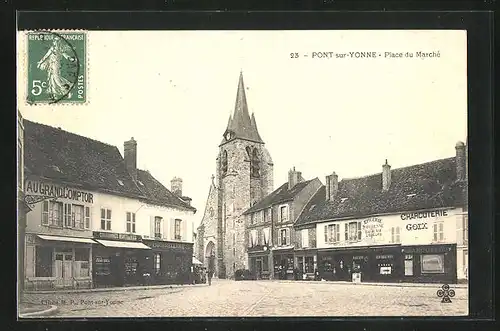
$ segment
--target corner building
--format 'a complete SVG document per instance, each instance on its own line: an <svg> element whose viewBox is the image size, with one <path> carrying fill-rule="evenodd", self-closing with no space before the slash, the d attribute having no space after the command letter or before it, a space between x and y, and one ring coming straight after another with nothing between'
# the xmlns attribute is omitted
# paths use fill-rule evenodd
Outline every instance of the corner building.
<svg viewBox="0 0 500 331"><path fill-rule="evenodd" d="M214 269L215 275L221 278L232 278L237 269L248 268L248 262L246 250L247 244L246 227L242 213L273 190L273 162L258 131L254 115L249 115L242 72L240 74L234 112L230 117L219 148L219 153L216 159L216 175L212 179L204 215L198 231L197 242L197 257L208 267Z"/></svg>

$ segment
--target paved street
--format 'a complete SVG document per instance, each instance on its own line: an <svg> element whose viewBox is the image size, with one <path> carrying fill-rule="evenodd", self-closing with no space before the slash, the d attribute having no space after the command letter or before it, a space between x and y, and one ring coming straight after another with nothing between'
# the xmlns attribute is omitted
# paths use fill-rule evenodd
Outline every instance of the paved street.
<svg viewBox="0 0 500 331"><path fill-rule="evenodd" d="M325 282L261 281L246 281L214 280L211 286L186 286L163 289L134 290L110 292L98 292L71 294L26 294L26 301L34 303L50 303L58 305L59 311L55 317L194 317L198 316L231 317L290 316L426 316L468 315L467 288L454 288L456 294L451 303L445 304L435 295L440 285L424 287L406 287L348 284Z"/></svg>

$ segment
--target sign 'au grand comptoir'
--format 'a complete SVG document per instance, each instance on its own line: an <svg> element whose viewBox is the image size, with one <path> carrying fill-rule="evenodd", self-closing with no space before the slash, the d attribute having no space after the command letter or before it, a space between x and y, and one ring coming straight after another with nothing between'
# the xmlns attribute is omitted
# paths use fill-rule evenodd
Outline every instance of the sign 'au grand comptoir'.
<svg viewBox="0 0 500 331"><path fill-rule="evenodd" d="M27 180L25 186L27 195L32 195L56 198L68 199L78 201L89 203L93 203L93 194L86 192L70 188L66 186L62 186L35 181Z"/></svg>

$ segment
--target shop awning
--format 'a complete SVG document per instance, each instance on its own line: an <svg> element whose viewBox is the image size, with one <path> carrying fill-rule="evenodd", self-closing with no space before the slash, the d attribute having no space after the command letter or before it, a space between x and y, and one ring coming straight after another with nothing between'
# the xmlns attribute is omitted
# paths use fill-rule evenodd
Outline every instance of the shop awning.
<svg viewBox="0 0 500 331"><path fill-rule="evenodd" d="M145 245L145 244L138 242L130 242L118 241L104 240L96 239L97 242L107 247L127 248L142 249L151 249L151 247Z"/></svg>
<svg viewBox="0 0 500 331"><path fill-rule="evenodd" d="M72 242L81 243L94 244L96 243L92 239L75 237L54 236L51 235L36 235L40 238L44 240L55 241L61 241Z"/></svg>
<svg viewBox="0 0 500 331"><path fill-rule="evenodd" d="M199 265L201 265L204 264L195 257L193 257L192 260L192 264Z"/></svg>

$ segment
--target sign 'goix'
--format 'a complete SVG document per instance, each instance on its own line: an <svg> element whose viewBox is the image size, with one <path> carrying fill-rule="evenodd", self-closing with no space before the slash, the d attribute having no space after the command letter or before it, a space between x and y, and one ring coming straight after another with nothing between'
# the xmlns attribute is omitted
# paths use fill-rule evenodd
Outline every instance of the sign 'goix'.
<svg viewBox="0 0 500 331"><path fill-rule="evenodd" d="M78 189L56 184L41 181L31 180L27 180L25 184L25 194L28 200L38 201L46 199L50 199L67 200L76 201L89 204L94 204L94 197L92 193L83 191Z"/></svg>
<svg viewBox="0 0 500 331"><path fill-rule="evenodd" d="M438 209L436 210L425 210L414 212L401 213L399 216L401 222L402 234L402 241L407 244L426 244L450 241L456 237L456 221L453 215L453 210Z"/></svg>

